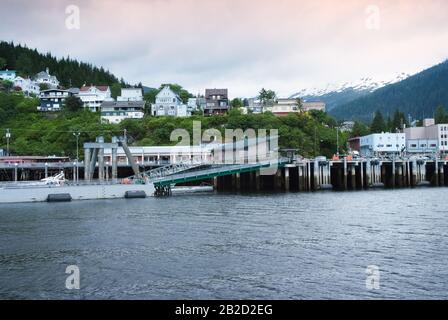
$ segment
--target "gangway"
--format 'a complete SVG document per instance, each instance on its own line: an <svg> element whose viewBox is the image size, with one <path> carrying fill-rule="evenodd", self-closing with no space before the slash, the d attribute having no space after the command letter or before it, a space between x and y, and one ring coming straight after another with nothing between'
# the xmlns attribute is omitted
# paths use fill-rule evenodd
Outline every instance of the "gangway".
<svg viewBox="0 0 448 320"><path fill-rule="evenodd" d="M275 167L280 168L291 162L289 158L281 158L273 161L269 160L261 162L249 164L224 165L216 165L208 169L190 171L190 172L169 175L153 179L151 181L156 188L160 188L169 187L181 183L185 183L197 181L207 180L212 178L236 174L239 173L244 173L257 171L263 169L273 168Z"/></svg>

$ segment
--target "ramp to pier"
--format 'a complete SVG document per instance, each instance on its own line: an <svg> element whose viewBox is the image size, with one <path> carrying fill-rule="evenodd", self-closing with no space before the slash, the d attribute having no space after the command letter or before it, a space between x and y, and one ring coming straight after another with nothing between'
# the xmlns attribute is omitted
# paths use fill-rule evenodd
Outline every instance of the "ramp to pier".
<svg viewBox="0 0 448 320"><path fill-rule="evenodd" d="M153 186L159 187L175 185L180 183L184 183L207 180L212 178L236 174L239 173L244 173L257 171L261 169L275 168L276 167L280 168L290 162L290 158L282 158L272 161L265 161L251 164L221 165L214 165L210 168L200 169L183 173L179 173L165 176L157 177L149 180L155 185Z"/></svg>

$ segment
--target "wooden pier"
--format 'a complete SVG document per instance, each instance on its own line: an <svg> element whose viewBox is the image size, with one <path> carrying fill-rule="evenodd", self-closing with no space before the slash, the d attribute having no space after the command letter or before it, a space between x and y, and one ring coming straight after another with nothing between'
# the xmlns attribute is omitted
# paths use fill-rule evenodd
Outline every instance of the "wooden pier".
<svg viewBox="0 0 448 320"><path fill-rule="evenodd" d="M249 191L271 190L305 192L334 189L339 191L354 190L364 190L374 188L385 188L389 189L402 188L414 188L420 186L429 186L440 187L448 185L447 168L448 160L398 159L394 160L362 159L349 161L344 159L336 161L323 161L309 160L297 161L278 169L276 175L264 175L259 171L214 178L214 185L217 190L234 191L245 190Z"/></svg>

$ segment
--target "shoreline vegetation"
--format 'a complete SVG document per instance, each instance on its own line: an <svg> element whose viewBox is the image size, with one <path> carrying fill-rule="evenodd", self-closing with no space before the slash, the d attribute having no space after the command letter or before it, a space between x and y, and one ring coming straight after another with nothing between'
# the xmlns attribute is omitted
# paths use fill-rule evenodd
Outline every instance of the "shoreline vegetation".
<svg viewBox="0 0 448 320"><path fill-rule="evenodd" d="M218 129L224 135L225 129L267 129L277 129L279 134L279 148L299 149L299 153L304 156L324 155L331 156L337 151L337 121L325 113L314 111L306 113L291 114L284 117L278 117L271 113L257 114L243 114L237 109L233 109L226 115L206 117L197 114L187 118L163 117L155 117L147 115L142 119L128 119L118 124L109 124L101 123L100 114L85 110L75 111L64 110L53 113L44 113L37 111L38 99L25 97L19 93L0 93L0 131L10 129L11 135L10 148L11 154L20 155L50 155L75 157L76 153L76 140L72 133L81 132L79 143L94 141L97 136L102 135L108 141L114 136L122 135L125 128L133 146L172 145L177 143L170 141L171 132L176 129L184 129L192 134L193 128L193 121L200 121L203 131L209 129ZM344 151L348 133L340 132L339 136L340 152ZM7 143L3 139L1 144L2 148Z"/></svg>

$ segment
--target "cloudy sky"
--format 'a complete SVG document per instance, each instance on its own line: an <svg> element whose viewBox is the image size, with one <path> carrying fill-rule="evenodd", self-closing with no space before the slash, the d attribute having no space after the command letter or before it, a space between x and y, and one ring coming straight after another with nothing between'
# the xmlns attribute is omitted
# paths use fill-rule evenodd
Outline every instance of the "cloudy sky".
<svg viewBox="0 0 448 320"><path fill-rule="evenodd" d="M308 87L325 87L327 83L341 83L367 77L388 79L402 72L413 74L448 58L448 1L442 0L170 0L0 0L2 15L0 22L0 39L18 42L45 52L49 51L58 57L69 56L104 67L131 83L141 82L148 86L157 86L161 83L172 82L179 83L194 93L201 92L206 87L228 87L231 96L255 96L261 87L273 89L280 95L286 96ZM79 30L76 15L70 5L79 8Z"/></svg>

